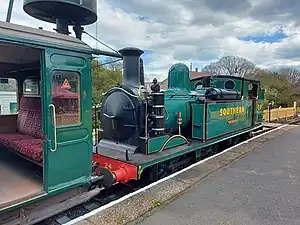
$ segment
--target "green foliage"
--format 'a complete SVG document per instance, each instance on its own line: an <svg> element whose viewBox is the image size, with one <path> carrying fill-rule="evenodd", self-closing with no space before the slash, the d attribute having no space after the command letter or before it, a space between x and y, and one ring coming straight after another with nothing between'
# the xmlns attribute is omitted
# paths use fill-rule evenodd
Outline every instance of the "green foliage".
<svg viewBox="0 0 300 225"><path fill-rule="evenodd" d="M122 83L122 64L116 63L112 63L104 65L100 62L93 60L92 63L92 85L93 101L93 105L101 103L103 97L102 94L104 93L114 86L115 86ZM93 122L93 128L100 128L100 122L97 117L97 122L96 126ZM113 61L109 59L109 60L104 63L112 62ZM97 111L99 111L99 107L97 107ZM95 115L93 111L93 113L93 118Z"/></svg>
<svg viewBox="0 0 300 225"><path fill-rule="evenodd" d="M92 78L93 86L92 84L93 92L93 102L96 103L100 103L102 100L102 94L109 90L112 87L117 85L118 84L122 83L122 70L118 67L112 69L111 67L108 68L102 65L102 63L94 60L92 63Z"/></svg>
<svg viewBox="0 0 300 225"><path fill-rule="evenodd" d="M265 97L264 108L267 108L267 104L272 101L274 102L274 106L272 107L278 107L280 106L285 107L292 106L293 104L293 91L292 86L288 79L285 77L273 72L259 69L253 78L255 78L261 81L262 87L265 91Z"/></svg>

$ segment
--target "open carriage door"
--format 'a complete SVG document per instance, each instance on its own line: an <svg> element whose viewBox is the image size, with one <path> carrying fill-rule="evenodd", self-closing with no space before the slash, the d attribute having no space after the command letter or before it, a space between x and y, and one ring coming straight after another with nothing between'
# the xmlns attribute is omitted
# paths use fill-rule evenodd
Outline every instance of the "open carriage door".
<svg viewBox="0 0 300 225"><path fill-rule="evenodd" d="M92 122L91 115L91 77L90 62L88 56L84 59L82 54L78 55L72 52L61 52L57 50L47 50L44 57L45 66L43 74L43 94L44 104L43 102L44 112L48 112L44 117L45 128L47 139L45 149L45 187L47 192L78 185L83 184L89 181L91 172L92 148L91 126Z"/></svg>

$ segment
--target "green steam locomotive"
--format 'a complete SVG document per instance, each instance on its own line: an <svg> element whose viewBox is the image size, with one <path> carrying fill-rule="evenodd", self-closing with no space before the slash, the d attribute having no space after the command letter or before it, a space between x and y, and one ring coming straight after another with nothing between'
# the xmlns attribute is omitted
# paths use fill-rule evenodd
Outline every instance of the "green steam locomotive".
<svg viewBox="0 0 300 225"><path fill-rule="evenodd" d="M262 102L264 98L264 92L260 87L260 82L239 77L229 76L207 76L191 80L189 75L190 71L186 65L179 63L173 65L170 69L168 75L168 90L161 91L158 83L154 82L151 87L151 91L144 88L144 72L140 57L143 51L135 48L126 48L119 51L123 57L124 72L122 85L110 89L104 96L101 108L100 117L102 129L100 135L100 139L93 159L100 164L99 172L105 174L104 185L108 187L117 182L125 183L131 180L137 180L145 178L147 180L155 180L171 172L175 171L208 155L219 151L222 146L234 142L238 142L248 137L252 132L262 128Z"/></svg>

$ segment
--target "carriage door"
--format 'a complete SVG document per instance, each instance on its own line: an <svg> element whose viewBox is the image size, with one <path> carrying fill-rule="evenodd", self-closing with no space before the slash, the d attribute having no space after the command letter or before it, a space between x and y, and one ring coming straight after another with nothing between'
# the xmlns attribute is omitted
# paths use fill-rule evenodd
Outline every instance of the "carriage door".
<svg viewBox="0 0 300 225"><path fill-rule="evenodd" d="M90 85L91 73L88 67L88 63L84 58L71 55L52 53L45 55L46 68L44 87L43 93L46 100L45 108L48 113L46 122L48 141L46 152L45 164L46 168L45 172L46 190L50 191L55 189L66 188L67 186L85 183L89 180L91 171L92 144L91 135L91 111L90 107L91 103L91 89Z"/></svg>

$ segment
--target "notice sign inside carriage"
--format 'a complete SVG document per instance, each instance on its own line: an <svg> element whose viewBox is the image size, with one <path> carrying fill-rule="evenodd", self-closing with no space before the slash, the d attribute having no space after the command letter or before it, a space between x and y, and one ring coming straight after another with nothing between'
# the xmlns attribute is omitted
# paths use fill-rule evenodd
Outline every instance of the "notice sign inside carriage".
<svg viewBox="0 0 300 225"><path fill-rule="evenodd" d="M68 80L66 79L65 79L62 85L62 88L67 89L71 89L71 87Z"/></svg>

